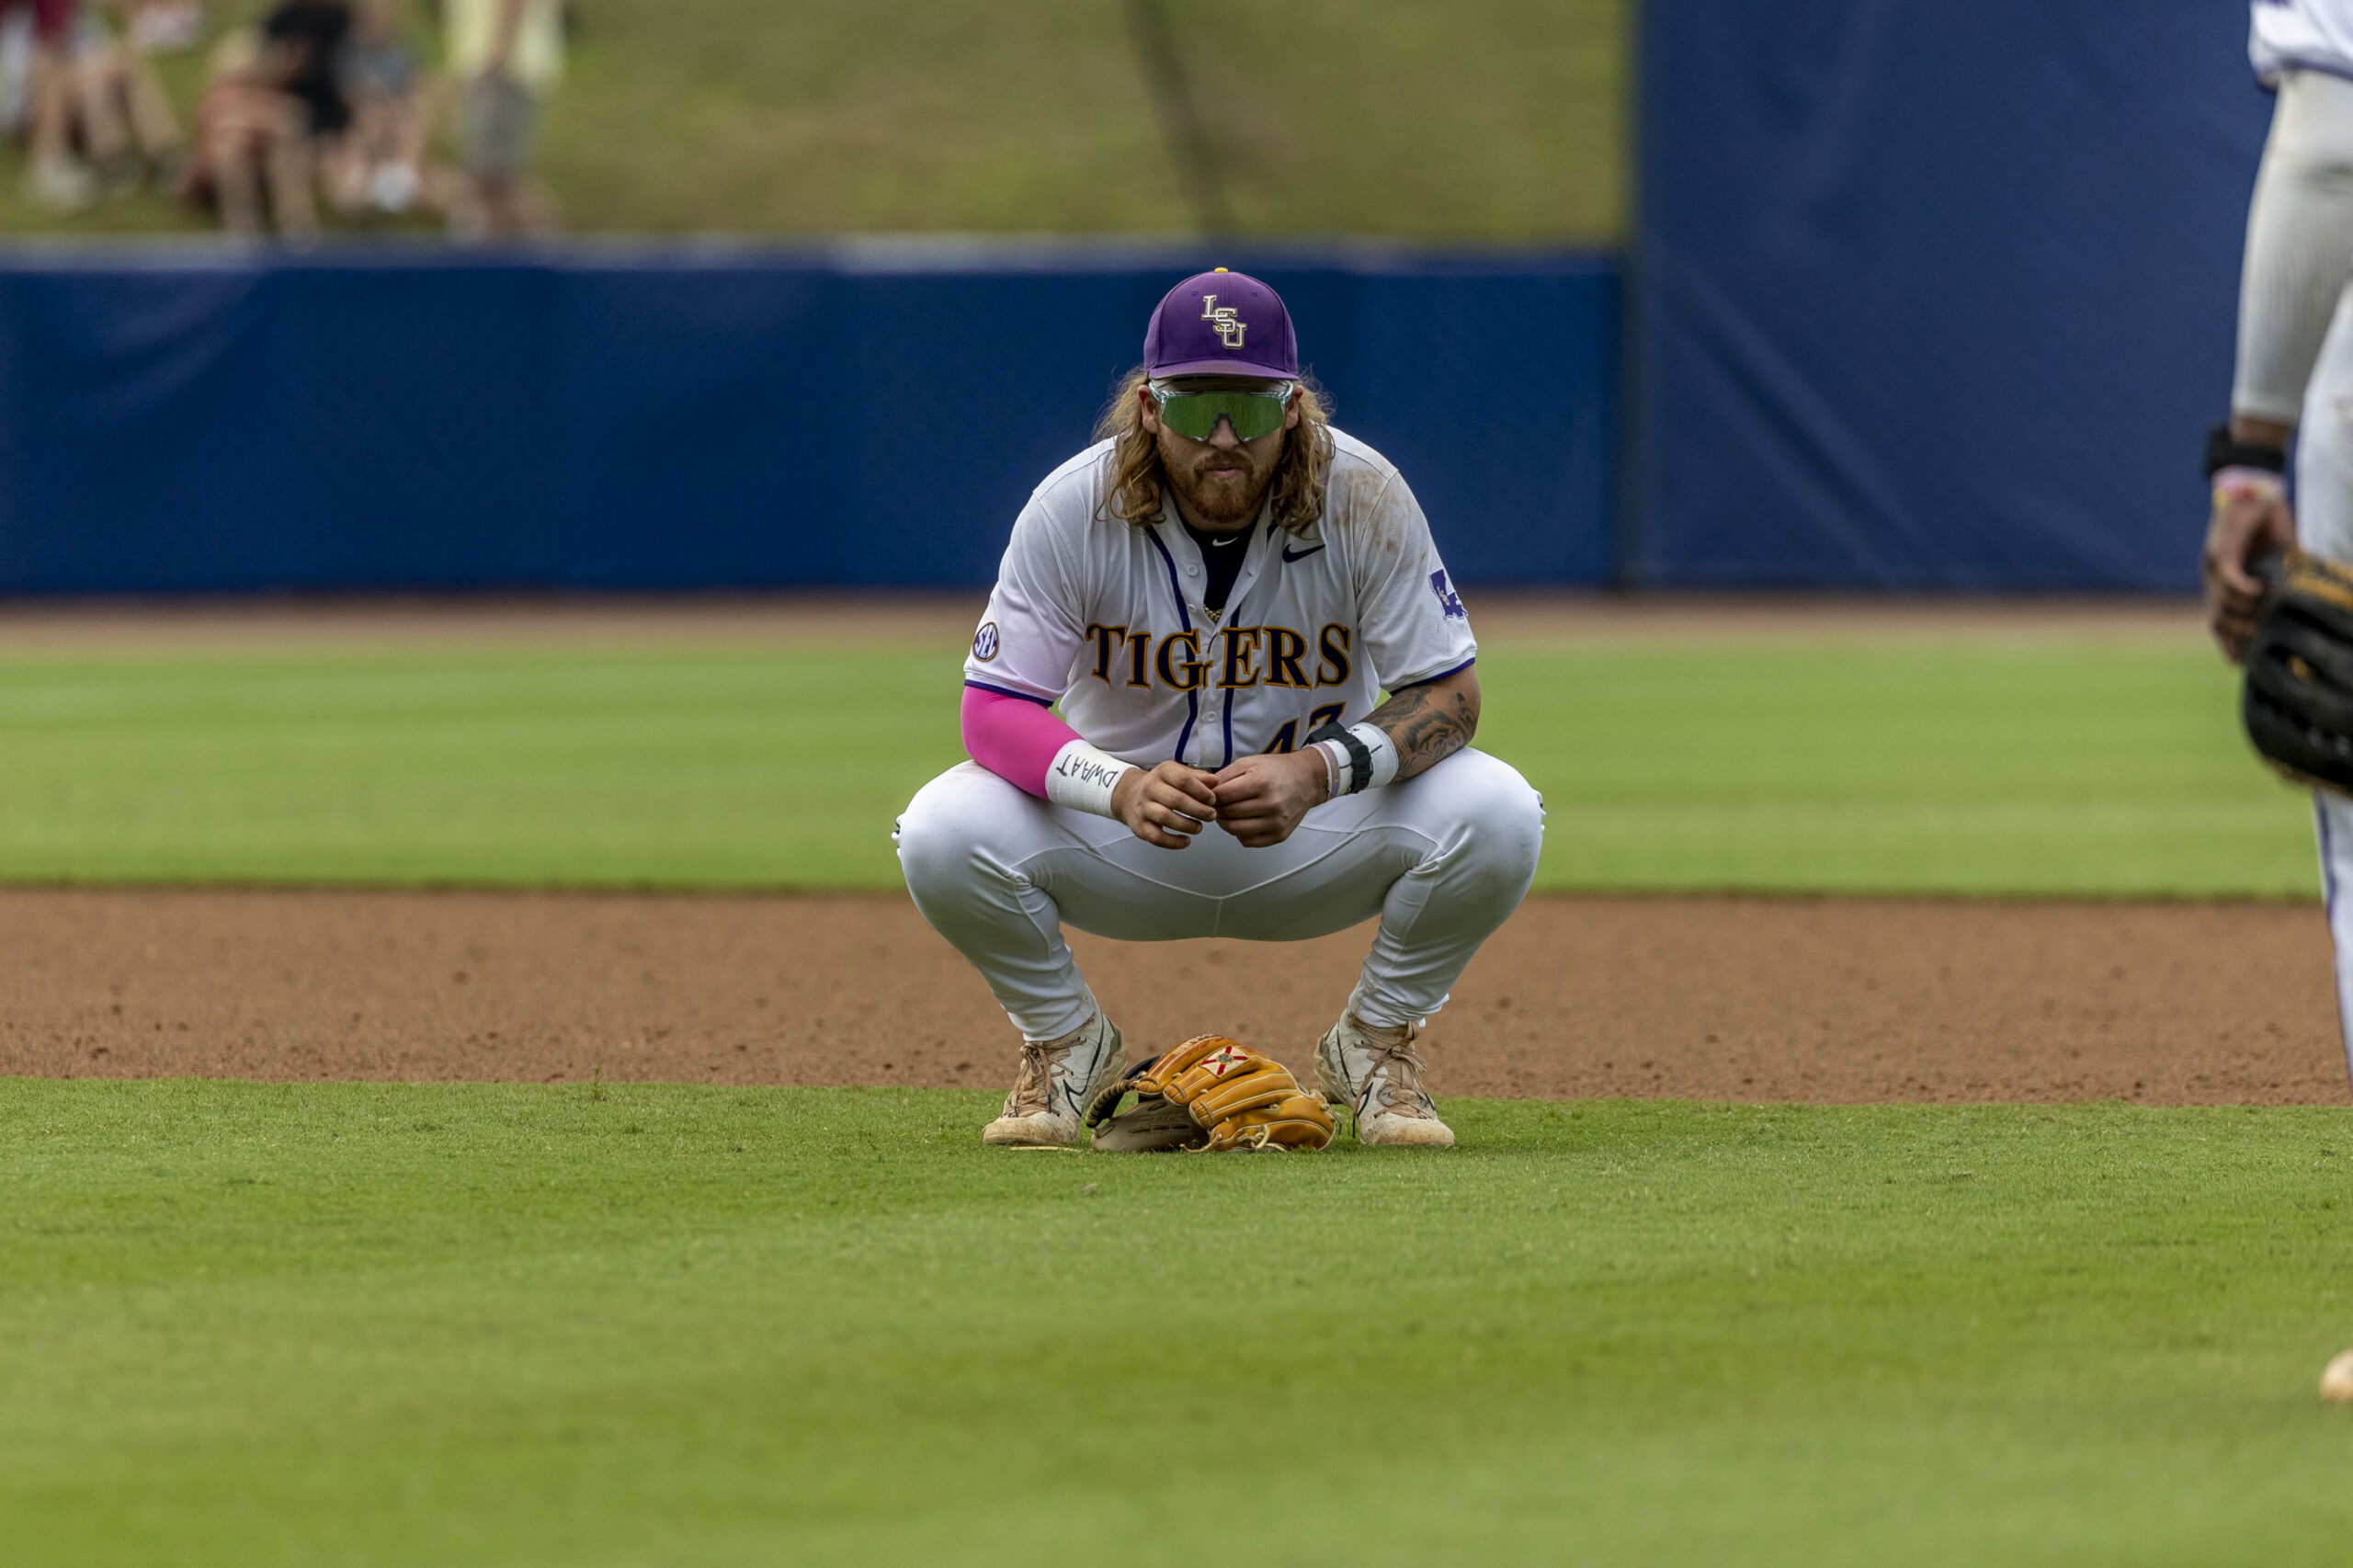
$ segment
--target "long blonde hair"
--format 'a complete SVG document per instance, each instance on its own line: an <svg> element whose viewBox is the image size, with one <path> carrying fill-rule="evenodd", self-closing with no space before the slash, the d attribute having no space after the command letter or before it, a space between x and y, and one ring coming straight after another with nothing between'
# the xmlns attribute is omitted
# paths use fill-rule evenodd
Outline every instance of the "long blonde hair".
<svg viewBox="0 0 2353 1568"><path fill-rule="evenodd" d="M1147 385L1147 373L1140 367L1126 375L1096 426L1095 438L1115 441L1099 516L1146 527L1161 516L1165 476L1155 436L1143 426L1138 392ZM1285 437L1270 486L1271 515L1276 525L1295 535L1302 534L1322 517L1334 448L1326 396L1315 381L1303 376L1298 381L1300 421Z"/></svg>

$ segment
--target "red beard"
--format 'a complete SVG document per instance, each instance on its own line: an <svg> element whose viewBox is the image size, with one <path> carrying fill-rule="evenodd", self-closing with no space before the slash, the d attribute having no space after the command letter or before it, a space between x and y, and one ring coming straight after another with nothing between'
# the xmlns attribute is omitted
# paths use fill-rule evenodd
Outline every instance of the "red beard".
<svg viewBox="0 0 2353 1568"><path fill-rule="evenodd" d="M1165 434L1159 443L1163 464L1172 488L1194 519L1211 528L1235 528L1253 520L1264 502L1280 457L1281 437L1271 437L1263 458L1252 449L1256 442L1228 451L1189 442L1190 451L1174 453Z"/></svg>

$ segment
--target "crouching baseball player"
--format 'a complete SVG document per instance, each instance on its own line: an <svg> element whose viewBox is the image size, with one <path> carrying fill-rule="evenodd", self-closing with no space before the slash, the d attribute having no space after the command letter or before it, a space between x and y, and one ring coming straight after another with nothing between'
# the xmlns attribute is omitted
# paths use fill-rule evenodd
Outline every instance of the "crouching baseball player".
<svg viewBox="0 0 2353 1568"><path fill-rule="evenodd" d="M1165 297L1148 325L1143 361L1104 417L1099 441L1047 477L1019 516L966 664L961 731L972 759L926 784L902 815L895 836L906 881L920 912L980 971L1026 1040L1015 1085L983 1141L1010 1145L1076 1144L1090 1099L1126 1070L1125 1044L1078 972L1062 925L1135 942L1214 937L1284 942L1325 935L1377 915L1381 924L1357 987L1316 1048L1317 1085L1368 1144L1449 1145L1454 1140L1427 1093L1414 1040L1483 942L1523 900L1537 862L1543 817L1538 795L1511 767L1470 747L1481 708L1470 622L1404 478L1377 452L1330 426L1313 389L1302 381L1292 324L1278 295L1258 280L1221 269L1185 280Z"/></svg>
<svg viewBox="0 0 2353 1568"><path fill-rule="evenodd" d="M2211 625L2231 659L2244 658L2265 597L2252 563L2268 550L2292 545L2340 562L2353 562L2353 0L2256 0L2251 6L2250 54L2258 80L2279 97L2246 222L2231 419L2211 434L2205 464L2214 496L2202 561ZM2336 981L2348 1052L2353 1052L2353 798L2324 790L2314 795L2321 868L2336 954ZM2291 437L2296 443L2295 508L2291 512L2283 481Z"/></svg>

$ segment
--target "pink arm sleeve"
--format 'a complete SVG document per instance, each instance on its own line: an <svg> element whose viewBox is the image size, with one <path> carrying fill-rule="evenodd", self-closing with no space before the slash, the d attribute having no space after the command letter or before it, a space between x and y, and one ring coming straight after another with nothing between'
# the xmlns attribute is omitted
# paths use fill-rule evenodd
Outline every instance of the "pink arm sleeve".
<svg viewBox="0 0 2353 1568"><path fill-rule="evenodd" d="M969 685L964 689L961 713L962 739L972 759L1036 797L1045 799L1047 775L1055 756L1078 734L1045 705Z"/></svg>

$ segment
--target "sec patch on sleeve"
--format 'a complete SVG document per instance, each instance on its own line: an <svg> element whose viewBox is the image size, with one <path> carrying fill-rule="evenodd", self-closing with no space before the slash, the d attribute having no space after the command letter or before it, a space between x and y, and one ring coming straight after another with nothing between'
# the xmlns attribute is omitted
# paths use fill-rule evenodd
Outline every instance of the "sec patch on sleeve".
<svg viewBox="0 0 2353 1568"><path fill-rule="evenodd" d="M995 621L982 623L976 632L972 646L973 656L983 663L992 661L999 651L999 633Z"/></svg>

